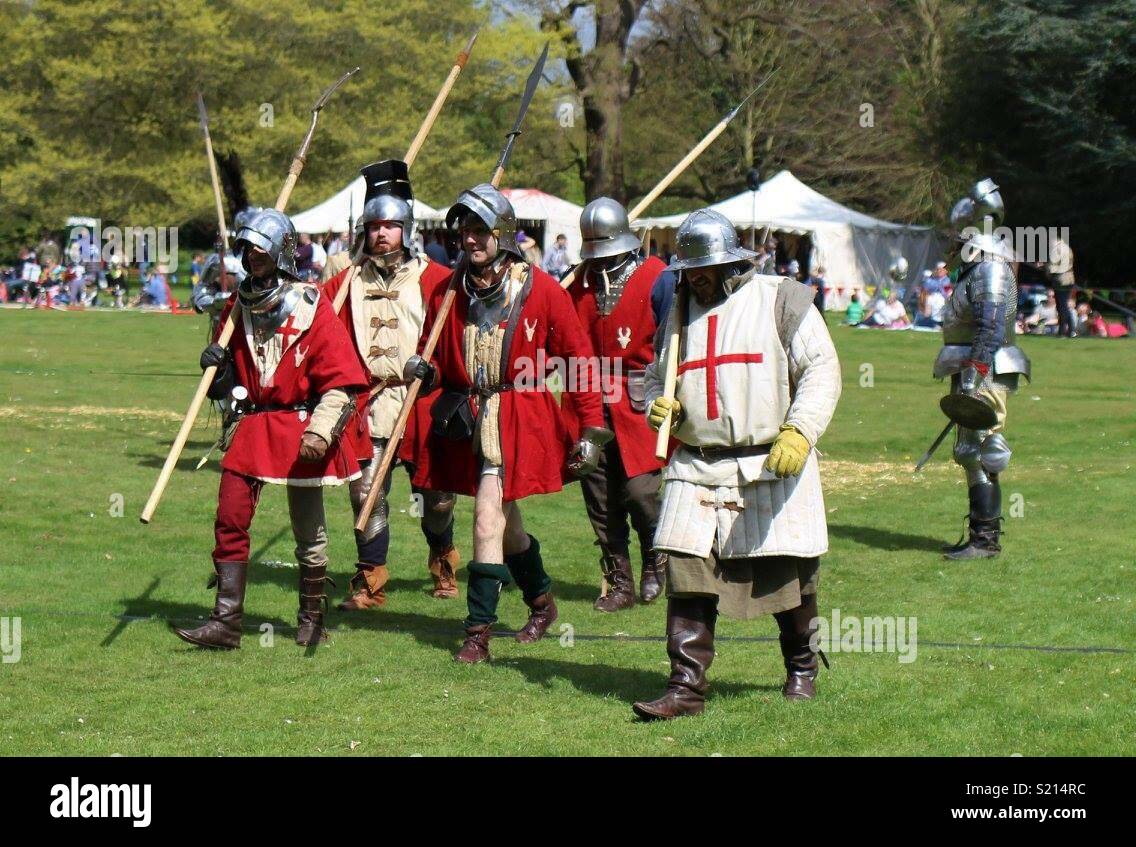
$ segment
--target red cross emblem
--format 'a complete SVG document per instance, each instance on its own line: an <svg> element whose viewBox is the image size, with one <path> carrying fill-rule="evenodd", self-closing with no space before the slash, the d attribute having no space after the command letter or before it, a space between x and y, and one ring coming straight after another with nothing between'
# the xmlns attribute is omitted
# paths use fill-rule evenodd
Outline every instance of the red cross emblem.
<svg viewBox="0 0 1136 847"><path fill-rule="evenodd" d="M283 346L286 347L290 345L290 337L294 335L299 335L302 331L294 327L294 315L289 315L286 323L277 329L276 333L284 336L283 341Z"/></svg>
<svg viewBox="0 0 1136 847"><path fill-rule="evenodd" d="M744 363L763 363L763 353L743 353L719 354L716 348L717 315L711 315L708 319L706 358L681 363L678 368L679 375L689 370L706 369L707 420L716 420L719 416L717 397L717 367L721 365Z"/></svg>

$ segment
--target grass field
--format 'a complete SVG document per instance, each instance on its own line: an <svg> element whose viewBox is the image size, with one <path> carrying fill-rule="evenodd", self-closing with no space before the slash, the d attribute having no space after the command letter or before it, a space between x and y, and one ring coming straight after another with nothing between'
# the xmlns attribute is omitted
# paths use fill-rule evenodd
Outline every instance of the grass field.
<svg viewBox="0 0 1136 847"><path fill-rule="evenodd" d="M596 554L577 488L524 503L527 528L541 539L571 643L552 638L528 647L498 637L492 666L455 666L464 603L429 598L424 543L410 514L405 476L400 470L393 497L392 590L385 611L354 617L331 613L332 641L312 651L293 644L297 575L282 491L267 489L255 524L243 649L230 653L199 652L173 637L165 622L206 616L218 462L191 470L214 436L216 420L201 419L152 526L136 520L196 382L204 328L198 316L0 311L0 438L5 447L0 512L0 616L21 618L21 660L0 665L0 754L245 754L648 754L1133 755L1136 751L1136 571L1133 525L1136 345L1121 341L1025 339L1037 381L1011 399L1008 435L1015 457L1003 480L1005 501L1021 514L1006 521L1005 553L998 560L948 564L936 551L960 534L966 486L946 447L919 478L910 468L942 424L930 367L939 339L933 334L865 332L833 326L846 382L839 410L821 446L831 545L822 567L821 614L918 618L918 655L906 665L890 653L839 653L820 677L818 701L789 705L779 695L782 672L772 619L721 622L708 711L702 718L647 725L633 722L629 702L661 692L667 670L662 604L609 616L591 610L599 579ZM346 491L328 491L333 574L342 589L352 569L353 545ZM522 625L526 612L516 589L501 599L502 628ZM460 501L457 538L469 553L470 500ZM262 646L261 623L275 626L273 646ZM1031 649L1104 648L1115 652Z"/></svg>

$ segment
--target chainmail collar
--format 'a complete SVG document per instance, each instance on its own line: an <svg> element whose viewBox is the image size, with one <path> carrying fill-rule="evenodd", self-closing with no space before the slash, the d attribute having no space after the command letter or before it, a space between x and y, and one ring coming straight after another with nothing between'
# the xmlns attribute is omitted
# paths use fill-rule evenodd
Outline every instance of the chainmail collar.
<svg viewBox="0 0 1136 847"><path fill-rule="evenodd" d="M584 282L585 287L595 285L597 304L602 315L606 316L610 314L620 299L626 284L643 263L635 253L629 253L621 263L611 268L593 265L586 270Z"/></svg>
<svg viewBox="0 0 1136 847"><path fill-rule="evenodd" d="M508 264L513 258L510 254L502 252L490 263L496 281L486 287L479 287L476 283L478 269L471 265L468 266L462 280L464 290L471 301L478 301L488 304L499 298L506 289L505 283L508 278Z"/></svg>

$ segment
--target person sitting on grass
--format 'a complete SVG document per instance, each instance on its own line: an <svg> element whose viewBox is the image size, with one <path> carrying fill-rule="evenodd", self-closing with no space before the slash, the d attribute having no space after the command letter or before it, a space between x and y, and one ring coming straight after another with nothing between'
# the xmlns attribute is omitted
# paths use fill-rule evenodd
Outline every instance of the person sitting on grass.
<svg viewBox="0 0 1136 847"><path fill-rule="evenodd" d="M858 294L852 294L850 302L846 310L845 317L845 323L854 326L860 324L864 317L864 309L862 304L860 303Z"/></svg>
<svg viewBox="0 0 1136 847"><path fill-rule="evenodd" d="M905 308L894 291L888 289L885 302L877 304L865 315L861 325L878 328L903 329L910 327L911 323Z"/></svg>
<svg viewBox="0 0 1136 847"><path fill-rule="evenodd" d="M1055 290L1047 289L1046 300L1038 306L1034 313L1026 318L1023 323L1026 332L1033 334L1053 335L1057 334L1059 323L1059 318Z"/></svg>

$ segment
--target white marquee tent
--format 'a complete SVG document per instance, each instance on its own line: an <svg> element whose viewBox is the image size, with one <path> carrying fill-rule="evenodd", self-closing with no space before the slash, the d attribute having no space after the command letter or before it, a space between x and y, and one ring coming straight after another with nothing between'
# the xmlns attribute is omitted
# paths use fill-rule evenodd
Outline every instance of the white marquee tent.
<svg viewBox="0 0 1136 847"><path fill-rule="evenodd" d="M809 236L812 243L810 267L824 266L829 287L826 308L844 309L852 294L888 281L887 270L895 259L902 255L908 260L910 271L909 281L916 279L922 269L932 267L942 254L945 245L942 237L931 227L902 225L878 219L843 206L802 183L787 170L783 170L761 185L757 192L747 191L711 206L731 220L737 229L746 230L756 227L759 233L768 226L771 230ZM632 223L636 229L677 229L687 214L638 219Z"/></svg>
<svg viewBox="0 0 1136 847"><path fill-rule="evenodd" d="M312 234L322 234L330 231L347 233L362 211L366 183L363 177L359 176L343 189L318 205L292 216L297 231ZM445 217L442 213L416 198L414 204L415 218L419 221L440 221Z"/></svg>
<svg viewBox="0 0 1136 847"><path fill-rule="evenodd" d="M543 227L542 252L547 253L559 233L567 235L569 258L577 262L582 241L579 226L579 219L582 207L537 189L519 188L507 188L501 190L512 204L521 229L527 224L538 224ZM318 205L292 216L297 231L312 234L347 231L362 211L366 180L359 176L342 190ZM444 223L446 209L436 209L417 199L414 201L416 221L437 225Z"/></svg>

